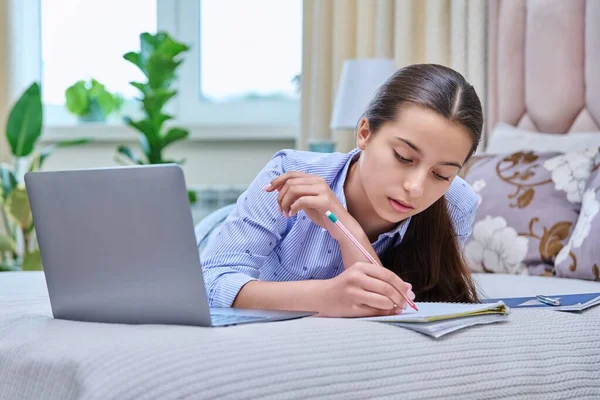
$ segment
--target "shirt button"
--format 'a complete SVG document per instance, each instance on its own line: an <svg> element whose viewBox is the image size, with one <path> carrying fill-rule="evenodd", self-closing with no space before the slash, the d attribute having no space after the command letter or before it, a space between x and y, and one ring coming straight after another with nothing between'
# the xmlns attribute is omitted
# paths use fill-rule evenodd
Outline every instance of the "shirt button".
<svg viewBox="0 0 600 400"><path fill-rule="evenodd" d="M307 269L307 267L303 267L303 270L306 271Z"/></svg>

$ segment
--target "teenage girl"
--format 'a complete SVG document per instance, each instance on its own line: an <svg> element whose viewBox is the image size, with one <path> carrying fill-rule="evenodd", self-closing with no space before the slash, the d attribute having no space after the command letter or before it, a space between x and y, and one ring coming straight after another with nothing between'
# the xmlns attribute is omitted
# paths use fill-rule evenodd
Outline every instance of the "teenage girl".
<svg viewBox="0 0 600 400"><path fill-rule="evenodd" d="M421 301L476 302L477 292L461 254L462 245L471 232L477 201L475 193L457 174L475 151L481 138L483 119L481 103L473 87L456 71L440 65L420 64L401 68L380 87L369 104L356 129L357 148L351 152L326 154L285 149L275 154L238 200L235 208L202 253L201 258L210 307L225 307L317 311L319 316L351 317L385 315L402 312L406 305L405 297ZM382 266L373 265L324 214L330 210Z"/></svg>

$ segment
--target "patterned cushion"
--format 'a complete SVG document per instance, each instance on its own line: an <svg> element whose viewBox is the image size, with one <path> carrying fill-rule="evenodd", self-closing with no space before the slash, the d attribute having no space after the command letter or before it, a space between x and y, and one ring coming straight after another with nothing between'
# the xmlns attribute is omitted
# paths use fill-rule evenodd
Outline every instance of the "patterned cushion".
<svg viewBox="0 0 600 400"><path fill-rule="evenodd" d="M480 155L472 159L463 174L480 197L472 234L465 245L465 258L474 272L544 275L554 275L555 258L568 241L579 215L583 194L592 169L597 149L589 149L584 151L569 153L550 152L544 153L530 152L518 152L507 155Z"/></svg>
<svg viewBox="0 0 600 400"><path fill-rule="evenodd" d="M598 214L600 210L600 151L595 161L592 174L583 194L581 212L569 240L556 257L556 275L563 277L600 281L600 218Z"/></svg>

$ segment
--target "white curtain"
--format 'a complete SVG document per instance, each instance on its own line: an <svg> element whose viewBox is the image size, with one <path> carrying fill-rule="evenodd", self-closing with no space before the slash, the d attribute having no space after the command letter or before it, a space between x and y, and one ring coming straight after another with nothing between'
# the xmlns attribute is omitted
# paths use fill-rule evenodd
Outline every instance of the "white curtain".
<svg viewBox="0 0 600 400"><path fill-rule="evenodd" d="M347 151L355 146L354 132L346 130L331 131L329 127L333 102L344 60L355 58L390 58L395 60L398 68L413 63L437 63L452 67L464 75L469 82L473 84L481 98L485 103L486 39L486 1L476 0L304 0L302 95L301 128L297 143L297 148L306 149L310 139L334 139L337 143L335 148L339 151Z"/></svg>
<svg viewBox="0 0 600 400"><path fill-rule="evenodd" d="M9 106L13 99L11 99L11 89L10 84L11 80L10 71L10 40L11 36L10 31L9 4L10 0L0 0L0 162L10 162L10 153L6 139L5 131L8 114Z"/></svg>

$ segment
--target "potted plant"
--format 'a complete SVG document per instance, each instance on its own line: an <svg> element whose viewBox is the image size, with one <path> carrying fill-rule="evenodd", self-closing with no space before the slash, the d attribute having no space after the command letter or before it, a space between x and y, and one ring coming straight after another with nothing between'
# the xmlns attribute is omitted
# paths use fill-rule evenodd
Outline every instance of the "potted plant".
<svg viewBox="0 0 600 400"><path fill-rule="evenodd" d="M165 32L159 32L155 34L145 33L140 34L140 50L136 52L129 52L124 55L124 59L137 66L146 78L146 82L130 82L140 93L138 100L142 109L143 117L134 121L131 117L124 117L126 123L139 132L138 138L140 147L143 154L139 155L130 148L121 144L117 149L118 160L136 164L150 164L173 163L182 164L184 160L171 160L164 157L164 150L173 143L186 139L189 135L189 131L180 127L171 126L167 123L174 118L165 111L165 106L177 93L174 86L177 77L176 71L183 61L180 56L190 49L187 45L176 41ZM189 190L190 201L195 203L195 192Z"/></svg>
<svg viewBox="0 0 600 400"><path fill-rule="evenodd" d="M40 84L34 83L26 89L10 111L6 127L6 136L13 158L13 165L4 163L0 165L0 212L5 232L0 235L0 271L15 270L41 270L41 261L39 251L35 239L35 231L28 197L23 178L26 172L40 170L47 158L56 147L72 146L87 143L87 139L79 139L64 141L36 150L36 145L42 133L43 117Z"/></svg>
<svg viewBox="0 0 600 400"><path fill-rule="evenodd" d="M109 115L120 110L123 103L123 98L118 94L114 94L108 91L105 86L94 79L87 81L79 80L68 88L65 93L66 99L66 107L72 114L76 115L81 122L104 122Z"/></svg>

